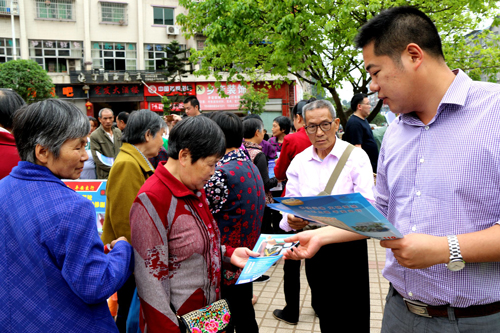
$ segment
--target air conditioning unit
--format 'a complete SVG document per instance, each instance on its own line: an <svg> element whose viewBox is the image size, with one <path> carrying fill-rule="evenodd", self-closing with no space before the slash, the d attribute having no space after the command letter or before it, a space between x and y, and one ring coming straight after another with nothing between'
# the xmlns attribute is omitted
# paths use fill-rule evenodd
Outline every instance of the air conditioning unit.
<svg viewBox="0 0 500 333"><path fill-rule="evenodd" d="M169 35L178 35L180 32L180 27L171 25L167 25L169 26L166 26L166 34Z"/></svg>

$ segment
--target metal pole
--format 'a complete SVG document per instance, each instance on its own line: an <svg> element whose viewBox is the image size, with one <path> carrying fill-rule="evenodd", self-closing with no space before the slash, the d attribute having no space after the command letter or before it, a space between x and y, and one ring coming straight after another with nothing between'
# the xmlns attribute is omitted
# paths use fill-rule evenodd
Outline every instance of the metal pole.
<svg viewBox="0 0 500 333"><path fill-rule="evenodd" d="M15 60L17 60L17 49L16 44L15 33L14 8L14 0L11 0L10 13L11 11L11 26L12 32L13 58Z"/></svg>

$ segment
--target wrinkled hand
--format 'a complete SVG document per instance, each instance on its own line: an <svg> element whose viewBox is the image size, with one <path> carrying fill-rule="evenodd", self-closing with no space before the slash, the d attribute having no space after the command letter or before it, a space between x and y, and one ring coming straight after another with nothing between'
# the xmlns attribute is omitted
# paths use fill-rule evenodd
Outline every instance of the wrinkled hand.
<svg viewBox="0 0 500 333"><path fill-rule="evenodd" d="M125 238L127 237L123 237L124 236L117 238L118 239L112 241L110 244L110 248L109 250L113 249L115 245L118 241L124 241L128 242L129 241Z"/></svg>
<svg viewBox="0 0 500 333"><path fill-rule="evenodd" d="M301 260L302 259L311 258L318 252L322 245L321 240L317 232L318 228L317 230L305 231L292 236L284 240L287 242L295 242L299 241L301 243L298 247L287 250L284 255L285 259Z"/></svg>
<svg viewBox="0 0 500 333"><path fill-rule="evenodd" d="M400 265L412 269L423 269L438 264L449 262L449 251L447 237L443 237L421 234L408 234L401 239L391 240L384 240L380 242L380 245L385 248L391 249L396 259Z"/></svg>
<svg viewBox="0 0 500 333"><path fill-rule="evenodd" d="M257 257L261 255L257 252L254 252L249 249L245 247L238 247L240 248L236 248L232 255L230 259L232 264L240 268L243 268L247 262L250 256L251 257Z"/></svg>
<svg viewBox="0 0 500 333"><path fill-rule="evenodd" d="M289 225L292 229L296 230L300 230L302 229L309 224L309 222L300 218L298 218L291 214L288 214L287 219Z"/></svg>

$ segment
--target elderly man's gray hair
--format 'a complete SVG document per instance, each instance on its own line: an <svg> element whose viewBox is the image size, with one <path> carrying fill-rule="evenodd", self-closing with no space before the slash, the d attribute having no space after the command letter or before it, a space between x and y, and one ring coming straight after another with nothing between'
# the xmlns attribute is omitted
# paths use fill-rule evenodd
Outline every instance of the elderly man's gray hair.
<svg viewBox="0 0 500 333"><path fill-rule="evenodd" d="M308 111L311 111L317 109L322 109L324 108L328 109L332 116L332 119L336 119L336 113L334 108L332 104L327 100L317 100L307 104L303 107L303 111L304 119L307 123L306 115Z"/></svg>
<svg viewBox="0 0 500 333"><path fill-rule="evenodd" d="M52 153L56 159L59 157L61 146L68 140L76 139L86 137L90 131L90 124L86 115L73 104L57 99L49 99L25 106L15 112L13 123L13 133L18 151L21 160L36 163L35 149L38 143Z"/></svg>
<svg viewBox="0 0 500 333"><path fill-rule="evenodd" d="M100 118L102 118L102 112L108 110L112 112L112 113L114 117L114 112L109 108L103 108L99 111L98 116Z"/></svg>

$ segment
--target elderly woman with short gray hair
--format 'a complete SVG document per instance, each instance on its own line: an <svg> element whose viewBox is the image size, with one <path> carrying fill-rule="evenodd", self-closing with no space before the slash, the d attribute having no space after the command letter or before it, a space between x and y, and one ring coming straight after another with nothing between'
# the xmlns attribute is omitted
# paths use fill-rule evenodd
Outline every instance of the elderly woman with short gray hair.
<svg viewBox="0 0 500 333"><path fill-rule="evenodd" d="M84 163L88 157L84 148L90 127L87 117L74 105L60 100L50 99L23 107L14 114L13 132L21 161L0 183L0 220L2 224L0 231L0 301L3 305L0 311L0 332L117 332L116 327L105 300L122 286L133 271L132 248L123 237L110 243L114 246L108 255L104 254L104 247L97 234L95 210L91 201L78 194L63 183L60 179L77 179L82 171Z"/></svg>
<svg viewBox="0 0 500 333"><path fill-rule="evenodd" d="M131 113L128 119L127 124L122 136L122 145L110 172L106 189L107 197L102 239L105 244L118 237L123 236L130 240L130 230L129 213L133 202L142 185L152 175L155 170L148 159L157 156L163 144L162 136L166 125L162 118L150 110L139 110ZM128 312L135 288L135 279L133 275L118 292L118 300L119 308L116 322L120 332L125 332Z"/></svg>

